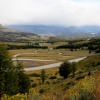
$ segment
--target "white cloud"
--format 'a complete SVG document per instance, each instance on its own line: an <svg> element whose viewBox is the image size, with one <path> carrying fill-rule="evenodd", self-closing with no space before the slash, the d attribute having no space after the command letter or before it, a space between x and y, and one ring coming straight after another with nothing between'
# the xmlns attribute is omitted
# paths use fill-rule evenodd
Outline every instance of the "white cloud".
<svg viewBox="0 0 100 100"><path fill-rule="evenodd" d="M100 1L98 0L87 0L89 1L83 0L78 1L80 0L0 0L0 23L3 24L37 24L54 25L61 25L65 26L76 25L100 25L100 20L99 22L100 16Z"/></svg>

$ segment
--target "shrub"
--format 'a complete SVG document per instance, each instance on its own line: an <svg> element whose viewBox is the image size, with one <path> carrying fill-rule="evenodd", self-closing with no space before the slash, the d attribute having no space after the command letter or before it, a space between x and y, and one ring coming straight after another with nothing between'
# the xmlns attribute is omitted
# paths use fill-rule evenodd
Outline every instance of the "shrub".
<svg viewBox="0 0 100 100"><path fill-rule="evenodd" d="M56 79L57 77L56 76L52 76L48 79Z"/></svg>
<svg viewBox="0 0 100 100"><path fill-rule="evenodd" d="M39 93L44 93L45 91L43 88L39 90Z"/></svg>
<svg viewBox="0 0 100 100"><path fill-rule="evenodd" d="M56 72L55 75L56 75L60 72Z"/></svg>
<svg viewBox="0 0 100 100"><path fill-rule="evenodd" d="M34 82L34 80L31 80L29 81Z"/></svg>
<svg viewBox="0 0 100 100"><path fill-rule="evenodd" d="M79 76L75 79L77 80L85 78L85 75L80 75L82 76Z"/></svg>
<svg viewBox="0 0 100 100"><path fill-rule="evenodd" d="M98 63L97 61L97 65L100 65L100 60Z"/></svg>
<svg viewBox="0 0 100 100"><path fill-rule="evenodd" d="M85 79L84 79L79 82L77 83L79 84L77 84L73 87L70 89L69 88L67 100L95 100L94 94L95 86L95 79L92 77L85 77Z"/></svg>
<svg viewBox="0 0 100 100"><path fill-rule="evenodd" d="M36 87L37 85L37 83L33 83L32 86L32 87Z"/></svg>
<svg viewBox="0 0 100 100"><path fill-rule="evenodd" d="M50 85L50 82L48 81L46 81L46 84Z"/></svg>
<svg viewBox="0 0 100 100"><path fill-rule="evenodd" d="M40 74L34 73L33 73L28 76L36 77L40 77Z"/></svg>
<svg viewBox="0 0 100 100"><path fill-rule="evenodd" d="M76 82L70 81L66 84L66 85L64 89L64 90L68 89L76 84L74 83Z"/></svg>

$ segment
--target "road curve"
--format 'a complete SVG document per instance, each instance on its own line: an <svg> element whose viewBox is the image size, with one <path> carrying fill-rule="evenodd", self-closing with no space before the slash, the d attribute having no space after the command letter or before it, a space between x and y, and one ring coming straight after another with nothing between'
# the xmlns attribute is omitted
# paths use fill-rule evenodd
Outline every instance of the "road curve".
<svg viewBox="0 0 100 100"><path fill-rule="evenodd" d="M50 68L59 67L62 62L59 62L57 63L46 65L35 67L28 68L24 68L25 71L29 71L38 70ZM73 59L71 60L67 60L70 62L77 62L86 58L87 57L81 57L79 58Z"/></svg>

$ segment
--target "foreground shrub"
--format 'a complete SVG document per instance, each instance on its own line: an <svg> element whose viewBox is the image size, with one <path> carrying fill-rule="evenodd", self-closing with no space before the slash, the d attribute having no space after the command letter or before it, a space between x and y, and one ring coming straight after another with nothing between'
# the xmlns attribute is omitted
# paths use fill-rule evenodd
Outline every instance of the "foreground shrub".
<svg viewBox="0 0 100 100"><path fill-rule="evenodd" d="M27 93L25 94L18 94L13 96L9 96L5 94L2 96L1 100L50 100L49 97L45 97L44 95L40 95L38 91L37 91L32 88L31 88L28 95Z"/></svg>
<svg viewBox="0 0 100 100"><path fill-rule="evenodd" d="M95 100L94 96L95 84L95 79L92 77L86 77L85 79L80 81L81 82L77 82L79 83L75 85L72 89L72 91L70 88L69 93L67 100Z"/></svg>

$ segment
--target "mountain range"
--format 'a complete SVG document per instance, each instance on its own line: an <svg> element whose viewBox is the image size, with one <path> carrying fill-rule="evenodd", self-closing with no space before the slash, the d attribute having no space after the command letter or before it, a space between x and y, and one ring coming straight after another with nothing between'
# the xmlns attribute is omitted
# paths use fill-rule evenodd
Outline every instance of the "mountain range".
<svg viewBox="0 0 100 100"><path fill-rule="evenodd" d="M59 36L57 35L63 36L61 35L68 36L77 36L78 35L79 36L83 36L96 35L94 36L99 35L100 35L99 32L100 34L100 26L71 26L67 27L59 26L53 26L39 25L7 25L6 27L17 31L24 32L34 33L40 35L57 36L55 35Z"/></svg>

